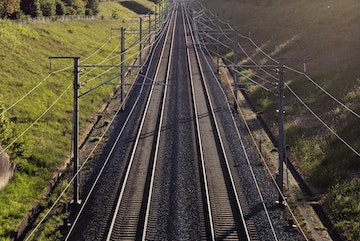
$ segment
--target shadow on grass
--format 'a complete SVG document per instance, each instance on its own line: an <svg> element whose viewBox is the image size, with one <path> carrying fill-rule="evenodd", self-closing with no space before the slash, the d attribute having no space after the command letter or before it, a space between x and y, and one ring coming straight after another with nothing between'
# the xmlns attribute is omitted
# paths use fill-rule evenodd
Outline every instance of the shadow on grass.
<svg viewBox="0 0 360 241"><path fill-rule="evenodd" d="M153 11L146 7L136 2L132 1L123 1L118 3L122 4L121 5L138 14L144 14L153 13Z"/></svg>

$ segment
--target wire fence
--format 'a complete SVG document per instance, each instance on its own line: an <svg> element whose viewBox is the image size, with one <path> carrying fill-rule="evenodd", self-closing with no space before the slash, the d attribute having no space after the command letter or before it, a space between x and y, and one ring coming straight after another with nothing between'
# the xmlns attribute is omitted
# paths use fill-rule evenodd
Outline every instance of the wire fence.
<svg viewBox="0 0 360 241"><path fill-rule="evenodd" d="M114 17L112 16L108 16L84 15L83 16L77 15L62 15L58 16L38 17L33 18L31 17L24 17L26 18L12 20L13 23L20 24L40 23L54 22L59 21L78 21L97 20L107 20L114 19Z"/></svg>

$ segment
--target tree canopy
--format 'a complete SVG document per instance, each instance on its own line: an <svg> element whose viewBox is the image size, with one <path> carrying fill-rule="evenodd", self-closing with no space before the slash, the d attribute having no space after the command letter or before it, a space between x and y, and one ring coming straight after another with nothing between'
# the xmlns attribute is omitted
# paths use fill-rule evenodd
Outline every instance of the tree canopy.
<svg viewBox="0 0 360 241"><path fill-rule="evenodd" d="M43 16L70 15L97 15L99 11L99 0L0 0L0 17L3 18L17 19L26 16L36 17Z"/></svg>

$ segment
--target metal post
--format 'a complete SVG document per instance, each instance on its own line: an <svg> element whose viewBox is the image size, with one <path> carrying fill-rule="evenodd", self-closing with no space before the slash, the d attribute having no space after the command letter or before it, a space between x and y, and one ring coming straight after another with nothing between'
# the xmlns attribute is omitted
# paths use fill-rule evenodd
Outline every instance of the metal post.
<svg viewBox="0 0 360 241"><path fill-rule="evenodd" d="M149 31L148 38L148 45L150 45L150 41L151 27L151 14L148 14L148 33Z"/></svg>
<svg viewBox="0 0 360 241"><path fill-rule="evenodd" d="M219 64L220 58L219 56L220 52L219 39L217 38L216 50L217 54L216 53L217 57L217 67L216 71L217 69L217 74L219 74L219 68L220 62Z"/></svg>
<svg viewBox="0 0 360 241"><path fill-rule="evenodd" d="M259 146L259 150L261 156L262 153L262 146L263 138L261 134L259 134L258 136Z"/></svg>
<svg viewBox="0 0 360 241"><path fill-rule="evenodd" d="M279 111L278 115L279 127L278 148L279 160L277 178L277 183L279 187L280 191L279 196L279 204L283 204L283 197L282 199L283 193L283 164L285 160L285 150L286 144L285 146L284 125L284 68L284 64L282 59L280 59L279 62L279 87L278 85L279 91Z"/></svg>
<svg viewBox="0 0 360 241"><path fill-rule="evenodd" d="M139 38L140 38L139 40L140 44L140 48L139 46L140 50L139 61L139 65L142 66L142 24L143 22L141 16L140 19L140 23L139 30L140 34ZM143 68L141 67L140 67L141 69Z"/></svg>
<svg viewBox="0 0 360 241"><path fill-rule="evenodd" d="M158 21L157 16L157 6L155 6L155 14L154 12L155 16L155 30L154 28L155 32L157 28L157 19Z"/></svg>
<svg viewBox="0 0 360 241"><path fill-rule="evenodd" d="M238 85L238 76L237 69L238 61L238 37L237 30L234 30L234 66L234 72L233 70L234 76L234 108L237 112L238 105L237 107L237 103L238 97L237 99Z"/></svg>
<svg viewBox="0 0 360 241"><path fill-rule="evenodd" d="M125 65L124 61L124 57L125 41L125 28L123 27L121 27L121 46L120 63L120 72L121 77L120 90L120 97L122 108L124 108L123 104L124 96L124 65Z"/></svg>
<svg viewBox="0 0 360 241"><path fill-rule="evenodd" d="M59 56L55 57L49 57L50 61L53 59L73 59L74 62L73 67L74 80L73 83L73 136L73 173L74 177L73 186L73 204L80 204L81 202L79 192L79 181L80 177L79 168L79 106L78 102L79 96L79 87L80 89L79 80L79 75L80 71L79 66L79 61L80 57L66 56ZM51 68L51 61L50 63L50 70Z"/></svg>
<svg viewBox="0 0 360 241"><path fill-rule="evenodd" d="M74 181L73 185L74 191L73 197L75 205L76 204L80 204L79 195L79 176L78 172L79 164L79 107L78 103L79 87L79 57L74 57L74 81L73 85L74 95L74 121L73 125L74 133L73 132L74 138L74 144L73 148L74 156L74 175L76 175Z"/></svg>
<svg viewBox="0 0 360 241"><path fill-rule="evenodd" d="M160 14L161 18L161 22L163 22L165 17L164 13L165 15L165 3L161 3L160 7L161 5L161 16Z"/></svg>

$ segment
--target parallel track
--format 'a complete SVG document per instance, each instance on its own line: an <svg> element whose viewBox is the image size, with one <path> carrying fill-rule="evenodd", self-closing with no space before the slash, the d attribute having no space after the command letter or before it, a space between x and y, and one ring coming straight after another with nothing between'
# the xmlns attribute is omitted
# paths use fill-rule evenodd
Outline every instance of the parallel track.
<svg viewBox="0 0 360 241"><path fill-rule="evenodd" d="M170 20L170 24L168 28L159 63L153 82L152 86L142 119L139 130L127 169L115 210L113 218L108 233L107 240L138 240L142 239L146 227L145 223L145 215L148 209L148 203L150 200L151 187L155 168L156 168L156 155L158 147L157 140L159 136L162 123L163 107L165 101L167 85L172 56L172 49L174 38L174 26L176 22L175 18L177 9L175 9Z"/></svg>
<svg viewBox="0 0 360 241"><path fill-rule="evenodd" d="M211 240L250 240L250 235L244 217L242 205L238 198L238 192L236 189L225 150L223 142L217 122L215 112L209 94L209 92L196 43L196 39L191 24L189 16L185 15L186 23L184 26L187 37L186 39L188 48L187 49L190 71L194 111L196 115L195 122L197 129L197 137L199 146L200 164L202 172L202 181L207 210L208 220L208 230Z"/></svg>
<svg viewBox="0 0 360 241"><path fill-rule="evenodd" d="M201 60L195 42L195 38L189 17L186 13L183 3L181 9L181 20L183 24L186 43L186 49L193 107L195 131L197 146L200 185L203 192L203 216L201 225L204 232L202 236L209 240L250 240L257 235L252 228L252 237L247 228L244 216L227 158L215 115L210 98L201 64ZM107 238L107 240L146 240L148 225L154 226L149 215L150 211L151 195L154 183L157 157L167 85L170 73L176 22L178 9L177 4L172 14L171 21L154 81L154 85L151 90L139 131L125 176Z"/></svg>
<svg viewBox="0 0 360 241"><path fill-rule="evenodd" d="M143 72L139 73L136 81L125 100L129 106L124 111L118 112L118 120L114 127L119 128L111 134L112 141L105 147L104 152L99 161L102 163L96 177L94 177L94 181L85 193L87 196L83 199L83 204L76 216L71 220L72 224L67 233L65 240L82 240L95 239L97 240L106 238L108 231L108 223L114 211L112 207L118 198L118 193L124 178L125 169L128 163L125 159L128 155L129 149L132 149L133 138L136 126L140 125L138 118L138 112L146 104L152 84L152 77L158 65L151 63L156 63L155 59L159 59L161 52L157 50L163 47L166 34L164 30L168 28L168 24L164 22L163 28L156 38L151 51L145 63L146 68ZM112 175L109 179L109 174Z"/></svg>
<svg viewBox="0 0 360 241"><path fill-rule="evenodd" d="M116 154L114 162L121 162L121 170L114 179L118 183L104 214L112 217L104 219L106 224L102 225L100 234L93 237L110 240L260 240L254 222L251 218L251 211L235 170L234 161L221 123L221 117L214 107L214 98L209 86L209 62L200 47L187 6L182 2L174 3L169 15L160 47L155 48L156 56L151 62L152 74L146 74L146 83L148 91L141 106L141 113L132 118L136 123L130 135L123 140L120 133L116 139L122 143L131 142L125 154ZM128 108L134 108L129 103ZM76 240L76 235L70 240ZM184 132L183 127L187 128Z"/></svg>

